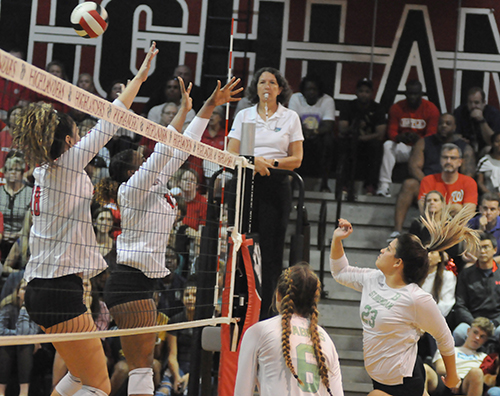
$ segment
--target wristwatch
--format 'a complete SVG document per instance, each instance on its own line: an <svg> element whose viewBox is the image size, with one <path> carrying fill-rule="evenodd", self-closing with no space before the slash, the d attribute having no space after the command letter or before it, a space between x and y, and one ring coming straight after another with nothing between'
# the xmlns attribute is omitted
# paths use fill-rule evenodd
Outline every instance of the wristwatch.
<svg viewBox="0 0 500 396"><path fill-rule="evenodd" d="M279 161L276 159L274 159L273 162L273 166L276 168L280 167L279 166Z"/></svg>

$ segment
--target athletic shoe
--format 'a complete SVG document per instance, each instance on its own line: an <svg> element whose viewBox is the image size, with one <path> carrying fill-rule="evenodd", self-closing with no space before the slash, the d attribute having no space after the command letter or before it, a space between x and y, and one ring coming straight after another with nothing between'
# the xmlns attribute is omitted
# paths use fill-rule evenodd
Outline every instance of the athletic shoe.
<svg viewBox="0 0 500 396"><path fill-rule="evenodd" d="M395 230L395 231L392 232L386 241L388 243L390 243L395 239L400 236L400 232Z"/></svg>
<svg viewBox="0 0 500 396"><path fill-rule="evenodd" d="M365 195L367 196L371 196L375 195L375 187L372 185L367 185L365 188Z"/></svg>
<svg viewBox="0 0 500 396"><path fill-rule="evenodd" d="M390 199L391 195L388 183L382 183L378 190L377 191L377 196L382 196Z"/></svg>

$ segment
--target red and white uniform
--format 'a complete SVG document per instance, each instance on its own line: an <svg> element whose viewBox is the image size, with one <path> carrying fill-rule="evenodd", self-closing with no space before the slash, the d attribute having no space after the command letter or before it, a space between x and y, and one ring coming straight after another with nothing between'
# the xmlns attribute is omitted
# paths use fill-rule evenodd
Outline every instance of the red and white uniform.
<svg viewBox="0 0 500 396"><path fill-rule="evenodd" d="M456 183L448 184L443 181L441 173L429 175L424 177L421 182L419 191L418 200L422 199L429 192L435 190L441 192L447 203L454 204L454 203L463 204L471 203L477 205L478 199L478 195L477 184L473 178L459 173Z"/></svg>
<svg viewBox="0 0 500 396"><path fill-rule="evenodd" d="M107 268L106 263L99 251L93 227L90 206L94 188L90 179L84 169L99 151L112 137L118 126L101 120L89 133L57 159L54 166L43 165L35 168L33 175L35 179L31 203L33 218L33 225L30 232L30 246L31 256L27 264L24 277L28 282L35 278L46 279L81 273L84 278L91 278ZM119 100L115 100L113 104L126 108Z"/></svg>
<svg viewBox="0 0 500 396"><path fill-rule="evenodd" d="M379 270L354 267L350 266L345 255L337 260L330 260L331 272L336 281L345 286L349 287L362 293L361 299L360 312L363 329L363 346L365 367L371 378L385 385L394 385L403 384L403 377L411 377L417 356L417 343L423 332L428 332L436 339L438 348L444 356L454 356L454 340L445 320L431 295L423 290L416 284L412 283L397 289L390 288L386 283L384 274Z"/></svg>
<svg viewBox="0 0 500 396"><path fill-rule="evenodd" d="M120 186L118 193L118 203L120 208L122 233L117 237L117 263L126 265L141 270L148 278L162 278L168 275L169 271L165 266L165 255L170 231L177 215L177 204L167 188L168 179L176 172L190 155L179 150L174 150L163 144L157 143L154 151L148 159L128 181ZM199 142L208 123L208 119L196 117L188 127L184 135ZM172 126L168 128L175 130Z"/></svg>
<svg viewBox="0 0 500 396"><path fill-rule="evenodd" d="M305 396L312 395L327 396L328 392L322 382L318 370L311 339L308 332L309 326L309 320L294 314L291 319L290 353L293 364L297 374L304 384L300 385L291 373L283 358L281 337L282 331L280 315L257 323L250 327L244 334L240 349L237 375L234 394L240 396L254 396L254 382L258 381L261 396L275 396L285 394L291 396ZM330 389L333 395L343 396L342 381L337 351L331 339L324 329L318 326L322 350L328 370Z"/></svg>

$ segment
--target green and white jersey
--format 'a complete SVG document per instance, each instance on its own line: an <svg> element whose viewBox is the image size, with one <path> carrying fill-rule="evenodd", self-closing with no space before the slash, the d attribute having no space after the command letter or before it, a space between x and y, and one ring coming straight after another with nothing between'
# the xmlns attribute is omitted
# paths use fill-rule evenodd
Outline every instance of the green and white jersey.
<svg viewBox="0 0 500 396"><path fill-rule="evenodd" d="M235 390L235 395L242 396L253 396L254 386L258 384L261 396L275 396L285 394L291 396L306 396L315 395L326 396L328 393L320 378L309 332L309 320L294 314L291 320L292 331L290 337L290 352L293 365L303 385L295 379L286 365L282 352L281 333L281 315L257 323L246 331L241 344ZM334 344L324 329L318 326L319 335L329 374L330 390L334 396L343 396L342 382L338 356Z"/></svg>

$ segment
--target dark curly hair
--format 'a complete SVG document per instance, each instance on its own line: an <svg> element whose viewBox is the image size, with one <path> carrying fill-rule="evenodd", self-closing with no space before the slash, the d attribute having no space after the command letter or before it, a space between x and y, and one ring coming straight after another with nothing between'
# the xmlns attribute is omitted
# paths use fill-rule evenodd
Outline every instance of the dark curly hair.
<svg viewBox="0 0 500 396"><path fill-rule="evenodd" d="M257 86L260 76L265 72L269 72L275 76L279 86L283 90L277 98L277 102L283 104L287 103L290 98L292 91L287 81L280 71L274 68L270 67L265 67L260 69L255 73L251 83L247 89L246 94L251 103L255 104L259 102L259 98L257 94Z"/></svg>

